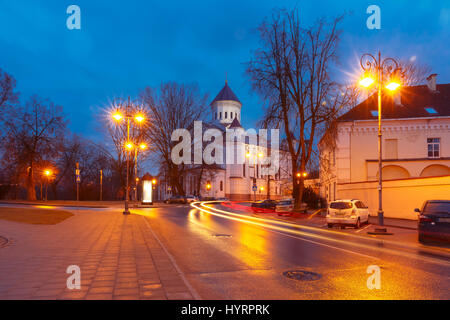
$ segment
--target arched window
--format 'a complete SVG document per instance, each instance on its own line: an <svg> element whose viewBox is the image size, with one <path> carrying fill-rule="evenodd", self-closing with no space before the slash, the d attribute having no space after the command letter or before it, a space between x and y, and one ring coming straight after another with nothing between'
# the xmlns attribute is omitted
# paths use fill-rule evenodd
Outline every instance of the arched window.
<svg viewBox="0 0 450 320"><path fill-rule="evenodd" d="M230 115L230 119L233 119L233 113L231 111Z"/></svg>
<svg viewBox="0 0 450 320"><path fill-rule="evenodd" d="M384 180L399 179L403 179L410 178L410 175L408 171L404 168L400 166L396 165L388 165L382 168L382 179ZM379 175L377 171L377 173L377 179Z"/></svg>
<svg viewBox="0 0 450 320"><path fill-rule="evenodd" d="M225 112L225 119L227 119L227 112Z"/></svg>
<svg viewBox="0 0 450 320"><path fill-rule="evenodd" d="M220 112L219 115L220 115L220 119L222 119L222 112Z"/></svg>
<svg viewBox="0 0 450 320"><path fill-rule="evenodd" d="M223 181L220 181L220 191L223 191Z"/></svg>
<svg viewBox="0 0 450 320"><path fill-rule="evenodd" d="M429 166L424 169L423 170L420 175L422 177L426 177L439 176L450 175L450 168L444 165L436 164L434 164Z"/></svg>

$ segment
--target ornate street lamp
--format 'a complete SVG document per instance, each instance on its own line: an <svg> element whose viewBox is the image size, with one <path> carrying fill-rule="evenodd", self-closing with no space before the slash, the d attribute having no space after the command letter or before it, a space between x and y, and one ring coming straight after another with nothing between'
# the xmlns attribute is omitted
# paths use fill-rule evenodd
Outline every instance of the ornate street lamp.
<svg viewBox="0 0 450 320"><path fill-rule="evenodd" d="M137 112L133 115L131 108L136 104L129 100L125 101L120 100L113 104L116 109L114 113L112 114L112 118L117 122L121 122L125 117L126 123L126 141L124 146L126 153L126 162L127 166L126 173L126 193L125 198L124 209L123 214L130 214L129 209L129 163L130 153L133 149L137 150L138 146L135 146L130 139L130 129L132 119L136 124L141 125L146 119L142 112Z"/></svg>
<svg viewBox="0 0 450 320"><path fill-rule="evenodd" d="M401 74L401 70L397 61L392 58L386 58L382 60L380 51L376 57L368 53L363 54L360 60L360 65L364 71L364 75L362 79L359 83L362 86L368 88L374 84L377 85L378 97L378 169L379 175L378 188L379 198L378 219L380 227L384 225L384 215L382 207L382 123L381 125L382 114L381 95L383 86L390 91L394 91L399 88L401 84L400 80Z"/></svg>

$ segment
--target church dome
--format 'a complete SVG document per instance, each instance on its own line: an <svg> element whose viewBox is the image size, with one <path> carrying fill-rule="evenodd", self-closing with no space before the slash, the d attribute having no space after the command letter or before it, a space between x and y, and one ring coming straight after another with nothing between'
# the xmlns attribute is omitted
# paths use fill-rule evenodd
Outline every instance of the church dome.
<svg viewBox="0 0 450 320"><path fill-rule="evenodd" d="M228 85L227 81L226 80L225 85L215 98L211 103L212 106L215 102L222 101L234 101L239 103L240 105L241 103L237 97Z"/></svg>

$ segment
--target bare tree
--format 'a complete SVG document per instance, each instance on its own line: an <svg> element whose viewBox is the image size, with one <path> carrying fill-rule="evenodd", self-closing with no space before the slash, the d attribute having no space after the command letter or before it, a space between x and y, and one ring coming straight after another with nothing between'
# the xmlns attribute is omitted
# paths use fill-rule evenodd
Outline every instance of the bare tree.
<svg viewBox="0 0 450 320"><path fill-rule="evenodd" d="M166 169L170 185L175 188L176 194L185 195L184 187L181 181L187 167L183 164L177 165L172 162L171 156L172 148L178 143L171 140L171 135L174 130L183 128L189 130L193 125L194 121L203 119L206 103L207 96L200 94L198 87L195 85L185 85L173 82L163 83L157 90L147 87L141 93L141 97L145 103L149 110L151 122L146 134L151 146L151 150L157 153L160 158L160 162Z"/></svg>
<svg viewBox="0 0 450 320"><path fill-rule="evenodd" d="M419 85L424 83L426 79L432 72L432 68L425 64L420 64L416 62L411 61L401 60L398 66L401 68L403 76L402 79L402 86L414 86Z"/></svg>
<svg viewBox="0 0 450 320"><path fill-rule="evenodd" d="M2 161L5 166L10 168L16 177L26 176L24 185L26 186L28 200L36 200L35 183L35 172L38 164L46 160L56 158L62 147L62 140L66 123L63 118L62 107L58 106L47 100L42 99L36 96L32 96L24 107L18 107L14 115L10 114L4 120L4 125L7 132L3 140L3 150Z"/></svg>
<svg viewBox="0 0 450 320"><path fill-rule="evenodd" d="M3 112L6 107L10 106L18 101L18 95L19 94L14 91L16 84L16 82L14 78L7 73L1 70L0 68L0 110Z"/></svg>
<svg viewBox="0 0 450 320"><path fill-rule="evenodd" d="M323 19L318 20L312 28L302 29L297 11L276 10L270 19L263 22L259 28L259 32L262 45L255 53L254 58L247 64L247 72L254 87L267 102L267 110L261 122L264 127L272 126L283 129L292 163L292 177L295 177L297 172L305 172L312 155L318 134L332 122L342 110L353 102L356 96L356 89L352 86L342 85L332 80L332 68L338 62L337 53L340 32L336 29L343 17L339 17L330 22ZM296 208L300 207L304 186L304 179L302 175L298 184L293 180L293 190Z"/></svg>

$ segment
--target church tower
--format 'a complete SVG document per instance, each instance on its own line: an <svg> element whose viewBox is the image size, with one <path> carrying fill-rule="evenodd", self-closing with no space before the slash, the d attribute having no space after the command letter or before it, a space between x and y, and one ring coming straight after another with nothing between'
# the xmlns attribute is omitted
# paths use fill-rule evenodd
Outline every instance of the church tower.
<svg viewBox="0 0 450 320"><path fill-rule="evenodd" d="M210 105L211 105L213 120L217 121L223 125L227 127L236 119L240 124L241 118L241 109L242 105L241 103L228 85L228 81L225 81L225 85L215 98Z"/></svg>

